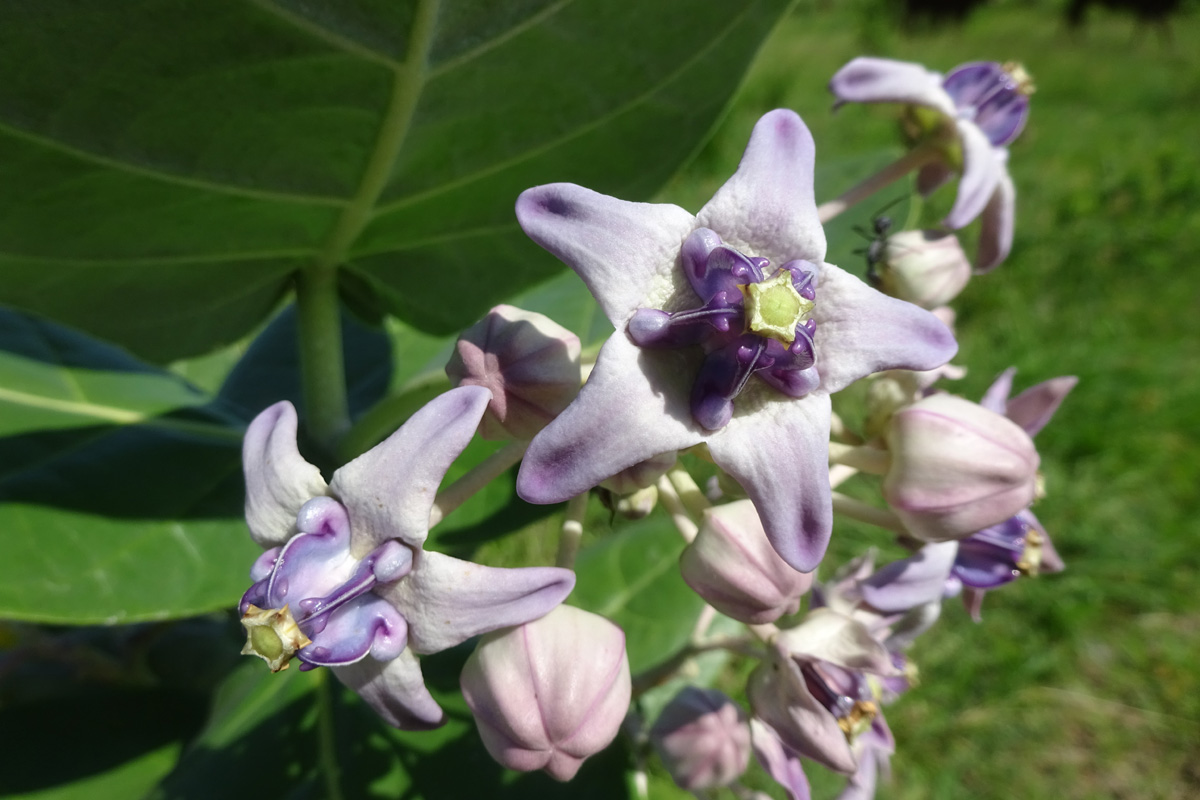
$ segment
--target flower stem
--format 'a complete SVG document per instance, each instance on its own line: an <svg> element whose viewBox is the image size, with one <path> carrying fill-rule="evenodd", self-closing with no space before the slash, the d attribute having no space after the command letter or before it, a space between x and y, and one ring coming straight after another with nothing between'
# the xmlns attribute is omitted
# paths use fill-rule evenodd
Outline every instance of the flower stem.
<svg viewBox="0 0 1200 800"><path fill-rule="evenodd" d="M684 540L689 543L694 540L698 532L698 526L692 519L670 479L665 475L660 477L656 485L659 493L659 499L670 514L677 529Z"/></svg>
<svg viewBox="0 0 1200 800"><path fill-rule="evenodd" d="M586 513L588 498L586 491L572 498L568 503L565 518L561 527L556 560L556 566L567 569L573 569L580 546L583 530L583 520Z"/></svg>
<svg viewBox="0 0 1200 800"><path fill-rule="evenodd" d="M336 757L332 701L329 683L329 669L316 670L316 690L318 707L317 711L318 757L328 800L343 800L340 784L340 770Z"/></svg>
<svg viewBox="0 0 1200 800"><path fill-rule="evenodd" d="M691 518L695 520L701 519L705 511L711 508L711 504L698 486L689 472L683 466L677 466L668 471L667 476Z"/></svg>
<svg viewBox="0 0 1200 800"><path fill-rule="evenodd" d="M845 465L871 474L882 475L886 473L890 465L890 454L885 450L869 446L855 446L829 442L829 460L832 465Z"/></svg>
<svg viewBox="0 0 1200 800"><path fill-rule="evenodd" d="M296 298L298 315L301 379L308 431L317 443L329 454L335 453L340 440L349 428L349 416L344 365L336 269L311 266L297 273Z"/></svg>
<svg viewBox="0 0 1200 800"><path fill-rule="evenodd" d="M430 527L434 526L477 492L520 460L529 446L529 441L515 440L500 448L447 487L437 493L430 515Z"/></svg>
<svg viewBox="0 0 1200 800"><path fill-rule="evenodd" d="M889 510L881 509L849 497L838 492L833 492L832 496L834 512L849 518L901 534L906 536L907 532L899 518Z"/></svg>
<svg viewBox="0 0 1200 800"><path fill-rule="evenodd" d="M900 158L879 172L856 185L837 198L827 202L818 207L818 216L821 223L827 223L849 208L915 170L939 158L941 154L940 146L931 141L926 141L916 146Z"/></svg>

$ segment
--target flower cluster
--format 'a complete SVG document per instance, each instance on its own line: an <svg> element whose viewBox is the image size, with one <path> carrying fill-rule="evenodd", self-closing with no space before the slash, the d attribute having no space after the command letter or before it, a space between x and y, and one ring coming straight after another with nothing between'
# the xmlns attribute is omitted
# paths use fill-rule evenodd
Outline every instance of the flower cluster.
<svg viewBox="0 0 1200 800"><path fill-rule="evenodd" d="M272 669L328 667L394 726L429 729L445 720L416 659L479 637L459 681L485 747L501 765L568 780L624 728L640 760L656 753L680 787L698 793L738 784L751 756L794 798L809 798L806 760L848 776L844 798L870 798L896 747L883 708L917 685L908 647L939 620L944 600L961 594L976 621L984 593L1023 577L1064 567L1030 505L1045 492L1034 439L1076 383L1057 377L1010 398L1014 369L1004 372L979 403L939 390L940 379L961 377L950 302L965 288L973 269L952 230L982 217L976 272L994 268L1011 249L1014 206L1007 148L1026 124L1032 83L1020 67L985 62L962 65L944 76L914 64L860 57L838 71L830 84L838 102L901 102L918 192L930 192L959 172L957 196L940 229L896 232L880 217L867 258L866 282L827 261L823 223L887 181L874 178L819 208L814 195L815 142L802 119L789 110L770 111L757 122L736 172L695 215L675 205L626 202L569 183L533 187L517 199L516 216L526 234L580 275L615 328L591 364L572 333L538 314L500 305L460 337L445 372L456 386L415 413L389 438L324 479L297 451L297 414L287 401L264 410L246 432L247 523L262 553L240 606L247 646ZM575 584L573 566L593 488L622 516L645 516L661 503L686 542L679 560L681 579L705 601L687 646L642 675L631 675L622 628L602 616L564 602ZM569 501L555 566L497 570L424 549L430 526L467 494L523 456L515 491L532 504ZM700 654L723 646L757 661L743 689L750 710L712 688L689 686L662 700L651 720L628 707ZM876 568L873 550L819 579L835 513L877 526L911 554ZM439 495L441 478L477 430L483 437L513 440ZM867 413L859 431L832 410L831 395L868 376ZM875 505L844 496L835 488L854 475L879 478ZM717 471L705 496L687 470L701 460ZM716 618L738 627L741 636L712 633Z"/></svg>

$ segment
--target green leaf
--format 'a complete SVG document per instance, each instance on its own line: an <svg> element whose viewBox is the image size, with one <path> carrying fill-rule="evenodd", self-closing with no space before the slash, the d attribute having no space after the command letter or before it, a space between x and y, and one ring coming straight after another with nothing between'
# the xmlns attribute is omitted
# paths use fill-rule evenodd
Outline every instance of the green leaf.
<svg viewBox="0 0 1200 800"><path fill-rule="evenodd" d="M458 688L458 674L471 648L466 646L422 659L427 684L448 715L447 725L434 731L417 733L392 730L326 669L270 674L259 661L236 670L218 691L207 726L149 800L298 798L323 797L435 800L454 798L621 800L627 796L621 778L626 755L618 744L587 761L574 782L562 785L541 774L521 774L501 769L486 752Z"/></svg>
<svg viewBox="0 0 1200 800"><path fill-rule="evenodd" d="M662 662L686 645L705 602L685 584L678 570L678 560L685 544L667 516L656 514L586 548L581 552L576 564L577 584L570 602L585 609L609 618L624 630L631 670L636 673Z"/></svg>
<svg viewBox="0 0 1200 800"><path fill-rule="evenodd" d="M422 0L346 3L329 0L120 0L87 6L72 0L43 0L0 7L0 186L0 301L55 317L158 361L200 353L239 338L269 315L297 269L314 264L350 270L357 308L386 308L420 329L444 334L477 318L494 302L562 268L522 234L513 217L513 202L522 188L554 181L571 181L630 200L646 199L692 154L717 119L761 42L788 5L787 0L733 3L647 2L640 0Z"/></svg>

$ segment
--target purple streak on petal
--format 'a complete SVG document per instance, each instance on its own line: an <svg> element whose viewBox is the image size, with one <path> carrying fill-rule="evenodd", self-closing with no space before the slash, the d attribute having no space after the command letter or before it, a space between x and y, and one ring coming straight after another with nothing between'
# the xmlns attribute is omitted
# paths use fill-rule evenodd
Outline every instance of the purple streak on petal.
<svg viewBox="0 0 1200 800"><path fill-rule="evenodd" d="M696 377L691 396L691 412L695 420L708 431L716 431L727 425L733 414L733 402L762 360L767 350L766 342L762 337L747 334L708 354Z"/></svg>
<svg viewBox="0 0 1200 800"><path fill-rule="evenodd" d="M1007 74L999 62L970 62L958 66L948 73L942 83L943 88L952 99L958 109L973 109L996 92L997 88L1010 82Z"/></svg>
<svg viewBox="0 0 1200 800"><path fill-rule="evenodd" d="M561 183L536 187L523 192L516 203L516 213L521 226L530 237L577 272L615 326L621 328L634 310L644 304L648 288L655 278L679 269L680 246L697 225L691 214L674 205L634 203L615 199L572 184Z"/></svg>
<svg viewBox="0 0 1200 800"><path fill-rule="evenodd" d="M519 625L541 617L561 603L574 587L574 574L569 570L547 567L501 569L484 566L423 550L418 556L414 570L406 579L389 588L378 590L395 606L408 622L409 646L418 654L435 653L458 644L474 636L501 628Z"/></svg>
<svg viewBox="0 0 1200 800"><path fill-rule="evenodd" d="M916 179L916 189L923 197L927 197L954 177L954 171L942 161L936 161L925 165L919 168Z"/></svg>
<svg viewBox="0 0 1200 800"><path fill-rule="evenodd" d="M594 370L575 401L532 441L518 474L517 491L522 498L531 503L561 503L633 465L665 452L686 449L704 440L705 435L692 418L687 399L694 370L683 351L642 351L620 330L605 343Z"/></svg>
<svg viewBox="0 0 1200 800"><path fill-rule="evenodd" d="M1012 142L1021 132L1025 126L1029 115L1029 97L1016 91L1008 91L998 93L978 107L975 121L994 146L1002 147Z"/></svg>
<svg viewBox="0 0 1200 800"><path fill-rule="evenodd" d="M804 772L799 755L785 747L774 730L760 720L751 718L750 724L752 735L752 746L757 760L774 780L789 793L792 800L811 800L810 785Z"/></svg>
<svg viewBox="0 0 1200 800"><path fill-rule="evenodd" d="M1004 261L1011 251L1014 230L1015 208L1015 188L1006 167L1003 167L999 182L982 213L975 268L977 274L986 273ZM1007 162L1007 151L1004 151L1003 161Z"/></svg>
<svg viewBox="0 0 1200 800"><path fill-rule="evenodd" d="M243 443L243 464L246 482L245 516L254 541L265 549L285 542L293 535L296 515L302 505L311 498L325 493L326 485L317 468L303 459L296 446L297 417L294 407L285 400L266 408L249 425Z"/></svg>
<svg viewBox="0 0 1200 800"><path fill-rule="evenodd" d="M1078 384L1078 378L1074 376L1061 376L1038 384L1017 395L1008 401L1006 415L1032 436L1039 432L1051 419L1067 395Z"/></svg>
<svg viewBox="0 0 1200 800"><path fill-rule="evenodd" d="M998 376L989 387L980 401L980 405L988 410L1001 415L1005 415L1009 396L1011 392L1013 380L1016 373L1016 367L1009 367Z"/></svg>
<svg viewBox="0 0 1200 800"><path fill-rule="evenodd" d="M833 265L825 264L818 290L821 297L814 311L819 333L815 340L817 356L816 366L820 372L823 392L832 393L869 374L888 369L929 370L945 364L957 352L957 344L952 333L935 315L912 304L886 296Z"/></svg>
<svg viewBox="0 0 1200 800"><path fill-rule="evenodd" d="M369 593L360 596L340 607L332 613L321 630L310 633L313 643L300 650L297 656L301 661L317 666L342 666L362 660L369 654L377 661L388 661L397 657L405 649L407 628L404 618L382 597Z"/></svg>
<svg viewBox="0 0 1200 800"><path fill-rule="evenodd" d="M697 215L698 223L719 232L727 244L753 255L767 258L778 265L799 257L818 263L824 259L826 247L825 236L817 215L813 186L815 148L810 132L796 113L785 108L766 113L756 124L738 169Z"/></svg>
<svg viewBox="0 0 1200 800"><path fill-rule="evenodd" d="M961 580L964 586L973 589L992 589L1015 580L1020 575L1013 567L1011 558L998 557L994 549L985 545L968 545L962 548L954 568L954 575Z"/></svg>
<svg viewBox="0 0 1200 800"><path fill-rule="evenodd" d="M980 215L1000 183L1004 169L1002 156L975 124L969 121L959 120L957 125L963 158L963 168L954 205L942 223L952 229L962 228Z"/></svg>
<svg viewBox="0 0 1200 800"><path fill-rule="evenodd" d="M405 650L396 658L386 662L366 658L350 666L334 667L333 672L346 685L357 693L390 725L405 730L427 730L439 727L445 722L445 715L426 688L419 663L409 650Z"/></svg>
<svg viewBox="0 0 1200 800"><path fill-rule="evenodd" d="M815 366L802 370L786 368L763 370L757 374L760 378L779 391L792 398L801 398L816 390L820 384L820 377Z"/></svg>
<svg viewBox="0 0 1200 800"><path fill-rule="evenodd" d="M830 426L830 399L825 393L814 393L800 399L780 399L750 414L736 417L708 443L713 460L741 484L759 512L767 536L778 554L795 569L809 573L819 564L829 540L832 524L832 503L828 475L828 441Z"/></svg>
<svg viewBox="0 0 1200 800"><path fill-rule="evenodd" d="M927 545L911 557L888 564L869 578L862 586L863 599L877 610L888 613L898 613L935 601L940 601L946 580L955 561L958 543L954 542Z"/></svg>
<svg viewBox="0 0 1200 800"><path fill-rule="evenodd" d="M829 88L837 99L837 105L849 102L886 102L909 103L925 106L952 117L957 113L952 99L942 87L942 76L918 64L871 57L860 57L852 60L832 77Z"/></svg>
<svg viewBox="0 0 1200 800"><path fill-rule="evenodd" d="M296 604L295 614L298 620L304 610L298 606L304 599L326 597L333 594L352 577L359 563L349 553L350 534L348 521L339 504L331 498L314 498L301 509L300 518L313 530L296 535L282 550L269 580L268 593L271 607L280 608L286 604Z"/></svg>
<svg viewBox="0 0 1200 800"><path fill-rule="evenodd" d="M491 392L481 386L461 386L437 397L415 413L404 425L381 444L338 469L331 480L330 488L345 506L351 519L352 550L359 558L389 539L398 539L407 544L419 547L428 535L429 514L439 485L447 469L470 441L491 398Z"/></svg>

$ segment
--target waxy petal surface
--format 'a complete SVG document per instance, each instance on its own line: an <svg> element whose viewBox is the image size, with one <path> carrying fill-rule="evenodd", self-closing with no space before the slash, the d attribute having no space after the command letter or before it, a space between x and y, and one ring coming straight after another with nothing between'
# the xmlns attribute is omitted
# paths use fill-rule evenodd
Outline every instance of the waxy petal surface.
<svg viewBox="0 0 1200 800"><path fill-rule="evenodd" d="M253 540L262 547L268 548L282 544L294 534L297 513L310 498L326 494L326 485L318 469L303 458L297 448L297 414L290 401L281 401L261 412L249 425L243 443L243 465L246 482L245 515Z"/></svg>
<svg viewBox="0 0 1200 800"><path fill-rule="evenodd" d="M1067 395L1078 384L1078 378L1074 376L1061 376L1038 384L1010 399L1007 404L1006 416L1021 427L1031 436L1039 432L1051 419Z"/></svg>
<svg viewBox="0 0 1200 800"><path fill-rule="evenodd" d="M686 237L697 227L695 217L674 205L637 203L616 199L573 184L560 183L531 188L521 194L516 205L517 218L527 235L578 273L613 324L620 329L633 311L644 305L648 291L657 278L678 267L681 245Z"/></svg>
<svg viewBox="0 0 1200 800"><path fill-rule="evenodd" d="M817 214L813 185L815 146L810 132L796 113L786 109L777 109L766 114L757 122L737 170L696 216L699 224L717 231L727 243L752 255L769 258L776 268L793 259L805 259L818 263L824 260L826 249L825 235Z"/></svg>
<svg viewBox="0 0 1200 800"><path fill-rule="evenodd" d="M492 394L480 386L462 386L440 395L414 414L404 425L381 444L338 469L332 477L330 488L347 509L351 520L351 552L359 559L390 538L419 547L428 535L429 517L438 487L448 468L471 440Z"/></svg>
<svg viewBox="0 0 1200 800"><path fill-rule="evenodd" d="M962 228L980 215L999 185L1004 169L1001 156L983 132L972 122L965 120L957 120L957 128L962 149L963 167L954 205L943 221L944 225L952 229Z"/></svg>
<svg viewBox="0 0 1200 800"><path fill-rule="evenodd" d="M893 562L885 566L865 581L861 588L863 599L877 610L887 613L903 612L922 605L940 600L943 594L946 580L954 563L958 547L956 541L927 545L911 557Z"/></svg>
<svg viewBox="0 0 1200 800"><path fill-rule="evenodd" d="M501 628L519 625L540 618L560 604L574 587L575 577L571 571L552 567L535 567L512 569L493 568L453 558L439 553L424 551L419 553L413 571L392 587L379 590L407 619L410 649L419 654L435 653L454 646L474 636Z"/></svg>
<svg viewBox="0 0 1200 800"><path fill-rule="evenodd" d="M886 296L833 265L825 264L818 289L820 299L813 314L819 327L815 342L822 391L832 393L869 374L889 369L928 370L944 365L957 351L957 343L952 333L934 314L910 303Z"/></svg>
<svg viewBox="0 0 1200 800"><path fill-rule="evenodd" d="M830 426L830 400L827 394L815 393L800 399L768 399L764 408L733 418L727 427L708 442L713 460L743 486L759 513L766 535L781 558L797 570L809 572L816 568L824 554L832 529L832 501L828 478L828 441Z"/></svg>
<svg viewBox="0 0 1200 800"><path fill-rule="evenodd" d="M333 667L333 672L345 685L357 693L391 726L406 730L430 730L445 723L445 714L426 688L418 661L407 648L391 661L382 662L367 658L348 666Z"/></svg>
<svg viewBox="0 0 1200 800"><path fill-rule="evenodd" d="M980 274L988 272L1004 261L1010 253L1013 240L1015 220L1015 187L1006 167L1001 170L1000 178L982 213L975 268L976 272Z"/></svg>
<svg viewBox="0 0 1200 800"><path fill-rule="evenodd" d="M838 105L847 102L891 102L916 104L934 109L950 117L956 116L957 112L953 99L942 87L942 76L919 64L871 57L860 57L852 60L835 74L830 82L830 90L838 99Z"/></svg>

